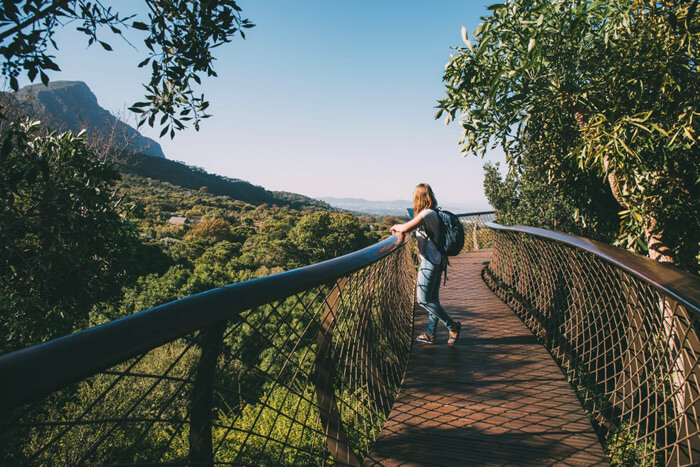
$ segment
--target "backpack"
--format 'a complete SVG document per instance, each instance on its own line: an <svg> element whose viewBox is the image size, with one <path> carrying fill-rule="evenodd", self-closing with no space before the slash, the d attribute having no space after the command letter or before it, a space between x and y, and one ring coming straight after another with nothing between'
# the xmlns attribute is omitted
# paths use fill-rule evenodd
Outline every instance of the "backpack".
<svg viewBox="0 0 700 467"><path fill-rule="evenodd" d="M435 244L442 255L451 256L457 256L464 246L465 239L464 226L456 215L448 211L439 209L434 209L438 215L440 221L440 231L437 235L426 228L429 237Z"/></svg>

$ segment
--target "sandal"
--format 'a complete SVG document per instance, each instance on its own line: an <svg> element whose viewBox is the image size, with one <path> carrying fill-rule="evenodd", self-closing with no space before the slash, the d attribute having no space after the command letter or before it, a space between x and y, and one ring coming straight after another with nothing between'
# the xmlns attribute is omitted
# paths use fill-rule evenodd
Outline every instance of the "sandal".
<svg viewBox="0 0 700 467"><path fill-rule="evenodd" d="M462 326L460 322L455 322L452 326L449 331L450 337L447 343L451 345L456 343L459 337L460 332Z"/></svg>
<svg viewBox="0 0 700 467"><path fill-rule="evenodd" d="M430 344L434 344L435 343L435 339L433 335L427 333L423 333L415 338L416 341L419 342Z"/></svg>

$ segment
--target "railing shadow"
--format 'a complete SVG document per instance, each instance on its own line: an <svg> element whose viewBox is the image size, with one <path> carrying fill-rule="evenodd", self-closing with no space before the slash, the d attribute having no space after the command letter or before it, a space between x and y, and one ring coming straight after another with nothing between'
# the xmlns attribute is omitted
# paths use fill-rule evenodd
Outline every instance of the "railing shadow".
<svg viewBox="0 0 700 467"><path fill-rule="evenodd" d="M513 309L551 353L576 391L584 408L591 417L611 462L626 465L697 465L700 458L700 279L676 269L607 245L574 236L528 227L506 227L489 223L493 231L494 248L492 259L482 275L490 288Z"/></svg>

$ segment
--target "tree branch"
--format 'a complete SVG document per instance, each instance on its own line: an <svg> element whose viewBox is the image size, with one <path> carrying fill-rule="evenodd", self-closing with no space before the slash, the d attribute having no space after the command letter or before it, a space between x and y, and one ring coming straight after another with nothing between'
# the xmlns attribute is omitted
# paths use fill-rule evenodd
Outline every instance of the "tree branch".
<svg viewBox="0 0 700 467"><path fill-rule="evenodd" d="M0 33L0 41L19 32L28 26L40 20L62 8L68 4L76 0L59 0L34 16L29 18L8 30Z"/></svg>
<svg viewBox="0 0 700 467"><path fill-rule="evenodd" d="M607 174L607 178L614 198L620 205L622 207L629 210L629 204L625 200L621 193L620 189L619 182L616 171L610 168L610 161L608 155L603 155L604 170Z"/></svg>

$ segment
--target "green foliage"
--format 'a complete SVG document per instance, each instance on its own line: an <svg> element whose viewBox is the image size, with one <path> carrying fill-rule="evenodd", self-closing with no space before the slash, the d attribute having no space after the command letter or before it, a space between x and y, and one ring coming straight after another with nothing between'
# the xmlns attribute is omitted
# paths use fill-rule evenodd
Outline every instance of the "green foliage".
<svg viewBox="0 0 700 467"><path fill-rule="evenodd" d="M189 190L156 180L130 175L119 175L113 168L95 161L83 138L69 134L42 134L36 126L27 127L5 122L2 149L6 155L0 162L2 217L5 227L0 233L2 256L0 263L0 331L3 337L2 351L7 351L62 335L212 288L305 265L319 258L319 253L304 250L312 244L296 244L290 235L296 224L307 226L314 223L304 217L314 215L286 207L263 204L255 206L242 201L199 190ZM375 240L368 227L349 215L334 214L330 228L338 227L337 233L326 229L322 243L329 251L324 255L346 254ZM203 215L203 221L171 226L167 221L172 215L187 215L192 219Z"/></svg>
<svg viewBox="0 0 700 467"><path fill-rule="evenodd" d="M2 139L3 156L0 160L0 214L3 227L0 231L0 330L2 336L1 350L8 351L27 344L36 343L86 327L90 310L95 303L108 300L119 295L121 286L138 268L133 261L139 248L133 226L120 217L114 209L116 202L112 195L118 175L113 169L96 161L86 146L84 138L71 133L39 135L35 123L23 123L10 126Z"/></svg>
<svg viewBox="0 0 700 467"><path fill-rule="evenodd" d="M307 388L301 395L282 387L277 386L271 393L262 395L260 403L247 405L241 410L240 415L230 411L219 411L216 424L220 427L213 430L213 438L222 444L217 456L220 459L232 460L237 459L236 464L247 465L275 466L310 465L317 464L319 459L311 454L318 451L319 447L325 445L325 440L321 433L303 425L298 420L317 420L319 416L318 408L315 403L315 393ZM286 439L286 445L279 442Z"/></svg>
<svg viewBox="0 0 700 467"><path fill-rule="evenodd" d="M247 226L244 220L229 211L229 218L238 225L232 228L230 222L217 218L206 220L190 229L178 227L179 234L168 230L168 235L178 235L180 239L158 234L162 247L169 251L177 265L173 266L164 274L153 274L139 278L134 285L126 289L124 300L118 315L126 315L207 290L256 277L260 277L346 254L376 242L376 237L352 215L335 213L319 212L302 215L285 209L257 208L245 213L255 219L256 227ZM144 219L143 223L150 226L159 221ZM165 228L161 219L161 229ZM267 221L256 220L262 217Z"/></svg>
<svg viewBox="0 0 700 467"><path fill-rule="evenodd" d="M525 225L550 229L579 235L605 242L612 242L616 231L616 215L611 202L604 191L594 192L596 188L604 188L599 184L591 184L581 185L578 193L566 191L557 185L548 183L542 179L535 168L524 170L521 176L517 176L510 172L502 179L498 165L485 164L484 190L487 198L496 211L496 222L507 225ZM586 191L585 195L579 191Z"/></svg>
<svg viewBox="0 0 700 467"><path fill-rule="evenodd" d="M131 175L120 176L113 168L95 161L82 136L33 133L36 128L8 126L4 134L9 143L0 145L2 219L8 227L0 232L0 322L5 339L3 352L128 315L200 292L351 252L378 240L371 219L361 220L349 214L302 211L282 205L252 204L200 190L185 189L162 181ZM105 461L120 463L187 463L189 452L189 436L190 396L200 357L199 331L57 392L32 405L22 417L27 424L17 423L2 436L12 447L0 453L0 464L73 464ZM222 430L229 424L239 427L257 421L255 431L300 446L299 454L280 443L252 436L241 458L269 465L307 463L328 457L321 432L300 427L309 420L318 420L318 410L312 383L320 315L329 288L321 285L320 289L246 312L230 320L218 365L214 404L216 441L223 441L220 452L231 460L244 440L239 431ZM381 413L367 412L357 417L354 407L372 404L367 388L335 389L351 443L360 452L367 449L367 423L383 420ZM373 341L384 349L383 341L393 334L383 329ZM169 224L170 217L185 215L189 220L183 225ZM396 356L387 350L380 357L384 366ZM294 422L288 417L295 412L302 415ZM383 323L393 331L396 323Z"/></svg>
<svg viewBox="0 0 700 467"><path fill-rule="evenodd" d="M145 0L149 11L147 22L138 21L135 14L121 14L114 9L89 0L69 0L58 2L46 0L24 0L4 3L0 13L0 53L4 58L1 75L9 78L11 87L16 91L18 87L17 76L25 72L32 83L38 74L45 85L50 81L46 71L58 71L59 67L48 51L59 48L54 38L55 31L70 23L77 24L76 29L87 36L88 47L98 42L105 51L113 51L112 46L104 40L104 31L108 28L114 36L121 37L124 30L141 31L147 55L138 67L149 66L151 77L146 87L145 101L134 103L130 110L141 114L139 126L148 123L152 128L160 116L161 136L169 132L172 139L176 130L183 129L187 121L193 121L197 131L201 120L210 116L205 112L209 105L202 95L195 94L194 86L201 84L201 76L214 76L212 49L229 42L238 34L245 39L244 29L253 27L249 20L242 18L240 9L234 0L205 1L201 0Z"/></svg>
<svg viewBox="0 0 700 467"><path fill-rule="evenodd" d="M79 383L74 387L53 394L39 407L34 407L26 417L31 420L73 420L79 415L90 422L76 425L67 430L65 424L41 425L29 428L21 424L14 425L6 436L22 439L23 452L6 451L0 454L0 462L4 465L76 465L82 463L95 463L105 459L120 463L141 463L168 462L181 464L186 461L189 449L187 424L174 425L159 423L158 420L177 420L186 417L189 409L188 386L181 380L191 378L199 357L197 348L182 341L175 341L157 348L137 359L116 366L113 370L117 372L131 371L133 376L121 377L110 373L99 374ZM46 450L41 449L57 436L61 436L61 442L53 443ZM168 378L145 378L136 376L144 374L157 376L164 375ZM82 414L87 407L91 408L87 414ZM40 454L29 462L35 452Z"/></svg>
<svg viewBox="0 0 700 467"><path fill-rule="evenodd" d="M127 289L122 304L124 314L131 314L143 310L187 296L185 289L191 277L191 272L180 265L171 267L164 275L152 274L139 278L135 285Z"/></svg>
<svg viewBox="0 0 700 467"><path fill-rule="evenodd" d="M533 180L555 185L557 192L581 199L595 208L597 204L584 187L594 184L593 192L606 190L614 197L621 212L617 243L661 260L673 260L680 266L694 271L700 233L700 160L697 156L700 125L697 104L700 93L697 60L700 37L700 18L695 14L697 2L657 2L652 0L574 1L511 0L491 7L492 13L475 31L473 42L464 37L466 47L459 47L447 66L444 78L448 97L440 101L438 116L445 115L448 122L458 117L464 131L461 141L463 152L483 154L491 144L499 144L505 148L508 164L516 174L529 170L534 172ZM607 218L605 202L602 213L592 220ZM574 204L583 220L587 213Z"/></svg>
<svg viewBox="0 0 700 467"><path fill-rule="evenodd" d="M318 362L317 349L321 321L332 286L322 286L239 314L231 318L220 335L221 351L217 358L212 403L212 431L216 461L247 465L312 465L331 462L319 416L318 399L315 389ZM191 405L194 398L193 383L202 357L204 333L200 331L164 345L32 404L21 416L22 423L14 424L2 437L9 447L0 453L0 464L159 463L189 463ZM396 397L401 371L389 371L381 383L369 375L379 368L401 368L406 349L397 349L391 342L397 331L410 333L410 323L397 324L387 312L405 300L385 293L385 288L398 286L393 281L405 279L390 275L363 282L369 271L363 269L348 279L355 289L347 288L336 315L335 333L327 358L327 368L340 376L330 387L352 451L361 458L385 421L388 404ZM227 275L237 272L236 246L225 241L212 244L194 261L192 270L178 264L161 276L154 274L140 279L124 300L122 312L132 312L233 280ZM364 337L373 366L353 359L350 354L358 344L358 332ZM274 227L272 238L282 233Z"/></svg>
<svg viewBox="0 0 700 467"><path fill-rule="evenodd" d="M631 428L628 423L623 423L613 434L609 435L604 446L604 451L609 458L612 466L627 466L652 467L659 464L652 454L655 451L656 447L653 437L649 437L644 440L639 440L637 428Z"/></svg>
<svg viewBox="0 0 700 467"><path fill-rule="evenodd" d="M377 238L366 231L356 217L349 214L339 213L318 212L307 215L299 221L290 234L291 239L303 253L309 263L330 259L362 248L376 242Z"/></svg>
<svg viewBox="0 0 700 467"><path fill-rule="evenodd" d="M197 239L201 239L213 243L221 242L225 240L232 240L232 226L225 219L213 218L211 219L205 219L188 232L187 237Z"/></svg>

